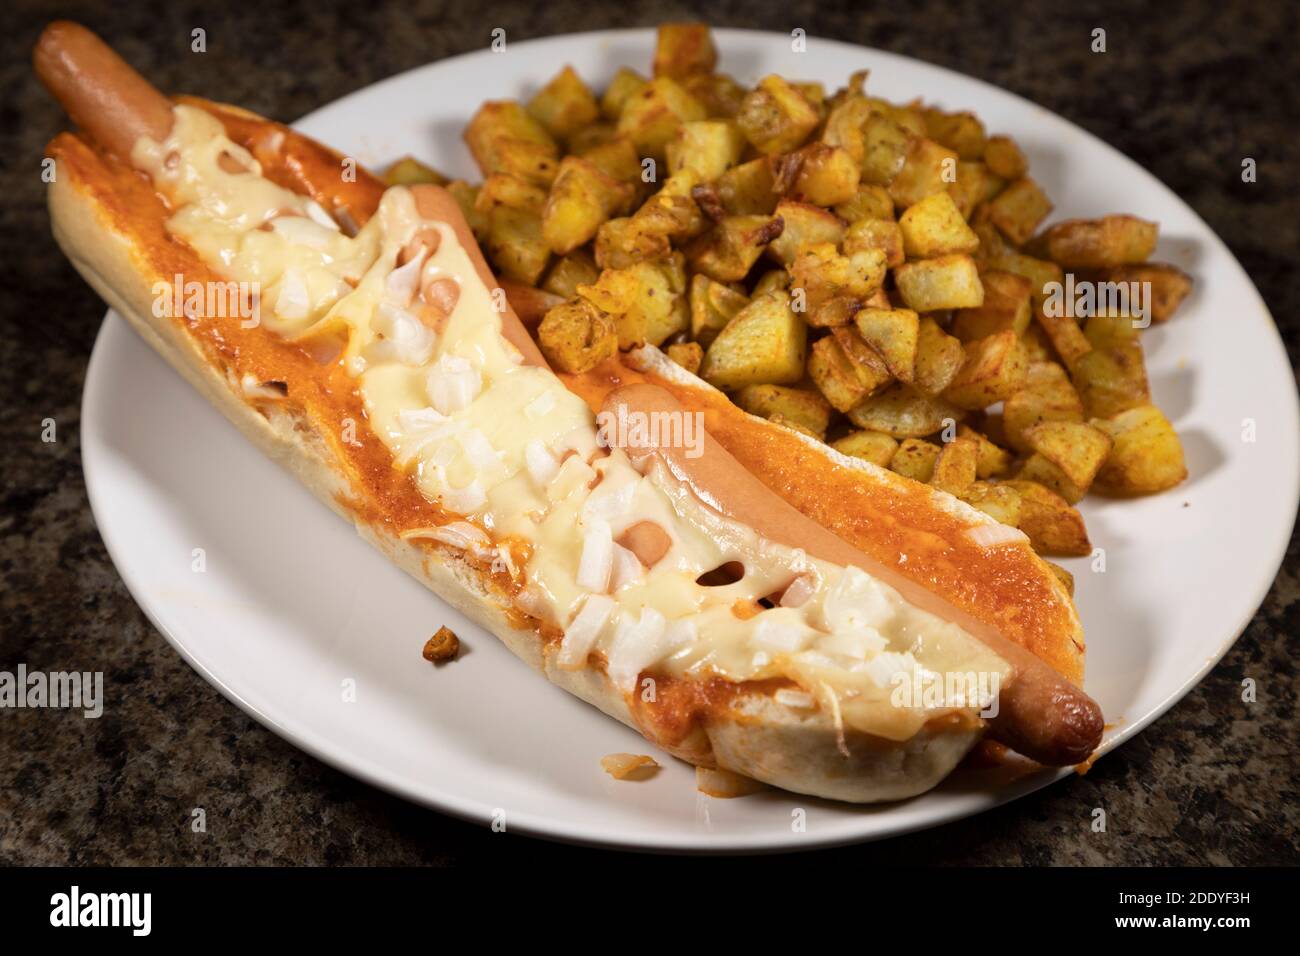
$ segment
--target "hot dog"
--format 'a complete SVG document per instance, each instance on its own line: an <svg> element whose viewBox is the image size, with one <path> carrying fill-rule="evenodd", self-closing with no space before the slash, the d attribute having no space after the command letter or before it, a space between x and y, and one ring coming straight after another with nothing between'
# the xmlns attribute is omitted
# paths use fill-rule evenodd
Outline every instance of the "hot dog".
<svg viewBox="0 0 1300 956"><path fill-rule="evenodd" d="M1093 748L1100 723L1095 705L1021 646L784 504L706 435L698 461L654 450L666 467L639 471L624 447L600 448L591 405L563 388L499 289L453 197L436 187L383 189L366 173L341 197L329 150L245 112L189 99L174 108L90 33L57 23L40 39L36 69L97 146L63 135L50 145L61 169L49 195L56 235L82 273L135 328L249 436L402 567L492 632L550 679L695 764L732 770L788 789L864 803L923 792L947 775L985 730L971 699L900 705L890 700L889 677L962 667L1004 676L997 738L1043 762L1072 763ZM162 276L239 278L241 267L267 277L268 322L247 330L210 315L158 316L149 291ZM673 411L660 393L634 390L612 396L613 408ZM217 190L237 215L213 218L183 190ZM324 214L346 205L360 232L340 236ZM340 439L339 421L365 422L362 441ZM715 581L717 568L742 565L740 579ZM338 354L321 351L323 339L338 341ZM184 189L171 170L185 166Z"/></svg>

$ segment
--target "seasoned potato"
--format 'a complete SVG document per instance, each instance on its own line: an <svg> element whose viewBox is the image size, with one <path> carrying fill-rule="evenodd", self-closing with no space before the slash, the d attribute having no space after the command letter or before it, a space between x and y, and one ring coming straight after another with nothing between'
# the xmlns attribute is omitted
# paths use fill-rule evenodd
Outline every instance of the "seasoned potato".
<svg viewBox="0 0 1300 956"><path fill-rule="evenodd" d="M807 367L808 375L832 407L841 412L847 412L875 389L890 381L887 371L880 382L871 383L864 370L853 363L834 336L825 336L812 343Z"/></svg>
<svg viewBox="0 0 1300 956"><path fill-rule="evenodd" d="M1104 431L1089 424L1061 421L1044 421L1025 429L1024 436L1034 453L1022 467L1019 478L1038 482L1050 488L1072 504L1077 503L1087 492L1111 449L1112 441Z"/></svg>
<svg viewBox="0 0 1300 956"><path fill-rule="evenodd" d="M1041 306L1049 296L1054 283L1059 284L1064 281L1064 274L1060 266L1054 263L1009 251L985 260L984 269L1008 272L1023 276L1031 281L1031 299L1036 309Z"/></svg>
<svg viewBox="0 0 1300 956"><path fill-rule="evenodd" d="M774 291L754 299L720 332L706 352L699 375L711 384L724 390L734 390L749 384L793 384L803 377L807 333L805 323L791 310L789 294Z"/></svg>
<svg viewBox="0 0 1300 956"><path fill-rule="evenodd" d="M861 95L849 95L839 99L830 106L820 140L828 145L844 149L852 159L860 172L866 151L864 128L872 113L871 104Z"/></svg>
<svg viewBox="0 0 1300 956"><path fill-rule="evenodd" d="M1025 177L1010 184L988 203L988 217L1013 245L1020 246L1030 239L1039 225L1050 212L1053 205L1039 186L1031 178Z"/></svg>
<svg viewBox="0 0 1300 956"><path fill-rule="evenodd" d="M823 396L814 391L775 385L757 384L743 387L735 393L734 400L737 405L749 413L778 423L787 425L819 439L824 439L830 418L831 408Z"/></svg>
<svg viewBox="0 0 1300 956"><path fill-rule="evenodd" d="M990 516L999 522L1010 527L1018 527L1021 515L1021 495L1005 482L994 483L978 480L971 483L959 497L966 503Z"/></svg>
<svg viewBox="0 0 1300 956"><path fill-rule="evenodd" d="M902 168L888 186L891 197L899 207L909 207L934 194L946 194L948 183L954 180L958 158L956 153L925 137L916 137L910 141Z"/></svg>
<svg viewBox="0 0 1300 956"><path fill-rule="evenodd" d="M558 164L558 147L552 136L515 101L487 101L479 108L465 130L464 138L482 174L505 173L547 187L555 176Z"/></svg>
<svg viewBox="0 0 1300 956"><path fill-rule="evenodd" d="M1143 283L1148 285L1150 292L1150 318L1157 323L1167 321L1192 289L1192 280L1187 274L1170 264L1145 262L1137 264L1114 266L1089 273L1084 277L1094 282Z"/></svg>
<svg viewBox="0 0 1300 956"><path fill-rule="evenodd" d="M388 185L408 185L425 184L446 185L450 180L429 166L410 156L406 156L393 163L385 172L383 178Z"/></svg>
<svg viewBox="0 0 1300 956"><path fill-rule="evenodd" d="M665 352L671 360L693 374L697 373L702 362L704 352L699 342L684 342L666 346Z"/></svg>
<svg viewBox="0 0 1300 956"><path fill-rule="evenodd" d="M1151 405L1142 405L1121 412L1109 418L1092 420L1092 424L1106 432L1113 440L1113 446L1094 484L1095 489L1105 494L1119 496L1151 494L1171 488L1184 480L1188 473L1180 440L1169 421L1159 409Z"/></svg>
<svg viewBox="0 0 1300 956"><path fill-rule="evenodd" d="M1008 480L998 485L1011 488L1020 495L1020 512L1018 526L1030 539L1033 548L1041 554L1071 556L1085 556L1091 553L1092 547L1081 515L1076 509L1053 491L1035 482L1024 480Z"/></svg>
<svg viewBox="0 0 1300 956"><path fill-rule="evenodd" d="M783 227L781 217L751 216L727 216L712 229L692 242L686 249L687 258L693 270L721 282L732 282L744 279L769 242L780 235Z"/></svg>
<svg viewBox="0 0 1300 956"><path fill-rule="evenodd" d="M812 143L796 152L797 172L788 194L792 199L821 206L833 206L856 197L859 184L859 165L844 148L820 143Z"/></svg>
<svg viewBox="0 0 1300 956"><path fill-rule="evenodd" d="M1040 422L1049 421L1082 422L1084 418L1083 404L1064 370L1058 365L1049 362L1029 364L1023 388L1004 401L1001 424L1005 443L1020 452L1028 453L1033 450L1026 436L1028 429Z"/></svg>
<svg viewBox="0 0 1300 956"><path fill-rule="evenodd" d="M544 237L541 215L530 211L498 204L488 216L486 246L488 253L502 275L528 285L536 285L550 259L550 248Z"/></svg>
<svg viewBox="0 0 1300 956"><path fill-rule="evenodd" d="M1127 215L1112 215L1092 220L1076 219L1058 223L1047 230L1041 238L1041 246L1046 256L1066 269L1097 269L1141 263L1149 258L1156 246L1158 227L1155 223Z"/></svg>
<svg viewBox="0 0 1300 956"><path fill-rule="evenodd" d="M793 262L798 250L805 245L821 243L839 244L844 237L845 229L844 223L831 212L820 207L783 199L775 208L775 215L781 219L783 226L782 233L771 242L770 254L777 261L786 266Z"/></svg>
<svg viewBox="0 0 1300 956"><path fill-rule="evenodd" d="M869 462L881 467L888 467L899 445L898 441L891 436L880 432L856 430L830 443L831 447L842 454Z"/></svg>
<svg viewBox="0 0 1300 956"><path fill-rule="evenodd" d="M884 432L898 438L930 435L941 430L947 421L959 421L964 413L954 405L942 399L923 395L902 384L894 384L881 392L866 398L848 412L849 420L859 428Z"/></svg>
<svg viewBox="0 0 1300 956"><path fill-rule="evenodd" d="M1034 313L1037 320L1056 352L1067 367L1072 369L1081 356L1092 350L1092 346L1073 318L1063 315L1052 315L1045 307L1039 306Z"/></svg>
<svg viewBox="0 0 1300 956"><path fill-rule="evenodd" d="M658 26L656 49L653 64L653 75L681 79L692 74L707 74L713 71L717 62L717 54L708 25L701 23L669 23Z"/></svg>
<svg viewBox="0 0 1300 956"><path fill-rule="evenodd" d="M941 490L957 496L964 494L976 480L979 450L977 443L969 439L959 437L945 443L935 464L929 483Z"/></svg>
<svg viewBox="0 0 1300 956"><path fill-rule="evenodd" d="M957 425L957 437L974 443L976 451L975 466L975 477L980 478L998 478L1011 470L1011 453L1004 448L1000 448L983 435L968 425Z"/></svg>
<svg viewBox="0 0 1300 956"><path fill-rule="evenodd" d="M641 179L641 161L634 146L629 139L619 137L613 137L587 149L574 151L609 176L632 186L638 197L643 194L645 185Z"/></svg>
<svg viewBox="0 0 1300 956"><path fill-rule="evenodd" d="M1005 180L1017 180L1024 176L1028 168L1027 160L1015 142L1010 137L999 135L988 138L983 155L983 160L993 174Z"/></svg>
<svg viewBox="0 0 1300 956"><path fill-rule="evenodd" d="M833 207L835 214L843 220L850 223L856 223L862 220L879 220L894 221L894 210L893 201L886 189L878 185L860 184L853 197Z"/></svg>
<svg viewBox="0 0 1300 956"><path fill-rule="evenodd" d="M1136 340L1093 349L1077 358L1071 368L1071 378L1089 418L1110 418L1123 411L1150 403L1150 391L1141 346Z"/></svg>
<svg viewBox="0 0 1300 956"><path fill-rule="evenodd" d="M959 253L974 253L979 247L979 238L970 228L950 195L946 192L936 192L909 206L899 219L899 226L902 232L905 252L909 259L921 259Z"/></svg>
<svg viewBox="0 0 1300 956"><path fill-rule="evenodd" d="M566 141L566 146L571 154L584 156L588 153L612 142L620 141L615 123L603 120L599 120L583 126L573 132Z"/></svg>
<svg viewBox="0 0 1300 956"><path fill-rule="evenodd" d="M786 269L771 269L762 273L753 288L751 297L774 291L788 291L791 285L790 274Z"/></svg>
<svg viewBox="0 0 1300 956"><path fill-rule="evenodd" d="M918 312L923 312L980 306L983 301L983 289L977 267L969 255L956 254L906 263L895 270L895 280L900 294L906 306Z"/></svg>
<svg viewBox="0 0 1300 956"><path fill-rule="evenodd" d="M1023 276L996 270L987 270L980 275L984 291L984 301L979 307L956 310L951 332L964 343L1001 331L1012 330L1019 336L1025 332L1031 320L1031 281Z"/></svg>
<svg viewBox="0 0 1300 956"><path fill-rule="evenodd" d="M613 320L587 300L576 298L549 311L540 324L538 331L539 346L552 366L558 371L576 373L587 371L616 354L618 342Z"/></svg>
<svg viewBox="0 0 1300 956"><path fill-rule="evenodd" d="M709 224L692 196L693 189L698 182L698 174L690 167L676 172L666 180L658 193L648 199L632 216L637 228L650 235L664 236L671 243L681 242L696 237L705 231Z"/></svg>
<svg viewBox="0 0 1300 956"><path fill-rule="evenodd" d="M620 66L603 94L600 105L603 114L610 120L617 121L620 117L627 102L645 87L648 81L630 68Z"/></svg>
<svg viewBox="0 0 1300 956"><path fill-rule="evenodd" d="M957 163L956 177L954 181L948 184L948 192L962 215L969 219L976 208L990 200L1001 192L1006 187L1006 181L994 176L984 163L962 160Z"/></svg>
<svg viewBox="0 0 1300 956"><path fill-rule="evenodd" d="M945 113L936 109L926 109L921 112L925 121L926 133L931 139L956 152L962 160L979 160L983 154L986 146L986 135L984 125L974 114L967 112Z"/></svg>
<svg viewBox="0 0 1300 956"><path fill-rule="evenodd" d="M944 393L945 399L963 408L980 409L1009 398L1025 385L1027 374L1027 363L1017 335L1010 329L964 344L966 359L957 375Z"/></svg>
<svg viewBox="0 0 1300 956"><path fill-rule="evenodd" d="M669 172L674 173L687 168L694 170L701 182L714 181L739 160L745 141L737 125L730 121L713 119L683 123L678 129L672 141L668 143L666 151Z"/></svg>
<svg viewBox="0 0 1300 956"><path fill-rule="evenodd" d="M658 262L640 262L622 269L604 270L596 284L577 288L579 295L613 318L618 337L619 348L625 350L645 344L659 345L670 336L685 330L689 321L687 305L681 289L675 287L677 278L669 260Z"/></svg>
<svg viewBox="0 0 1300 956"><path fill-rule="evenodd" d="M904 438L899 444L889 464L890 470L923 483L929 483L942 450L933 443L916 438Z"/></svg>
<svg viewBox="0 0 1300 956"><path fill-rule="evenodd" d="M671 252L671 243L664 233L649 228L645 220L632 217L618 217L607 221L599 227L594 245L594 255L597 265L603 269L621 269L642 261L655 261L665 257Z"/></svg>
<svg viewBox="0 0 1300 956"><path fill-rule="evenodd" d="M949 335L929 316L920 317L917 339L917 349L914 364L914 388L927 395L937 395L946 389L959 372L965 360L965 353L959 340Z"/></svg>
<svg viewBox="0 0 1300 956"><path fill-rule="evenodd" d="M552 266L542 284L544 290L566 299L574 297L577 293L577 286L594 284L598 279L600 271L590 253L581 248L559 258Z"/></svg>
<svg viewBox="0 0 1300 956"><path fill-rule="evenodd" d="M689 297L690 311L690 329L692 338L707 349L716 336L749 301L746 295L698 273L691 277Z"/></svg>
<svg viewBox="0 0 1300 956"><path fill-rule="evenodd" d="M556 139L566 141L576 132L596 122L600 116L600 107L591 91L570 66L566 66L527 103L527 112L543 126Z"/></svg>
<svg viewBox="0 0 1300 956"><path fill-rule="evenodd" d="M592 239L601 225L630 202L634 195L632 186L611 177L586 159L570 156L563 160L542 212L543 235L551 251L563 256Z"/></svg>
<svg viewBox="0 0 1300 956"><path fill-rule="evenodd" d="M495 173L488 176L478 191L475 200L476 210L484 216L490 218L493 209L499 206L503 206L541 216L548 194L544 188L514 175L503 173Z"/></svg>
<svg viewBox="0 0 1300 956"><path fill-rule="evenodd" d="M883 309L867 307L858 311L853 317L854 323L865 342L882 358L891 375L900 381L909 384L913 383L918 347L920 321L917 313L909 309Z"/></svg>
<svg viewBox="0 0 1300 956"><path fill-rule="evenodd" d="M860 219L852 224L845 234L842 245L843 251L847 254L869 249L879 249L884 255L887 266L894 267L902 264L905 259L902 231L898 223L890 219Z"/></svg>
<svg viewBox="0 0 1300 956"><path fill-rule="evenodd" d="M733 119L739 111L747 90L728 75L716 73L695 73L682 78L680 82L705 108L709 118Z"/></svg>
<svg viewBox="0 0 1300 956"><path fill-rule="evenodd" d="M642 155L661 161L665 160L666 148L682 124L705 119L705 109L681 85L669 77L661 76L652 80L629 98L624 104L617 126L618 134L630 139Z"/></svg>
<svg viewBox="0 0 1300 956"><path fill-rule="evenodd" d="M796 311L802 311L808 324L815 327L831 327L846 324L852 317L858 303L880 288L886 273L885 256L880 250L864 250L848 256L841 255L830 242L802 246L789 268L791 279L791 291Z"/></svg>
<svg viewBox="0 0 1300 956"><path fill-rule="evenodd" d="M760 152L767 155L776 155L791 152L802 145L822 120L817 109L802 92L779 75L765 76L742 101L736 120L749 142Z"/></svg>
<svg viewBox="0 0 1300 956"><path fill-rule="evenodd" d="M764 215L773 213L779 198L774 189L774 178L771 158L764 157L740 164L729 169L712 184L720 204L728 215Z"/></svg>
<svg viewBox="0 0 1300 956"><path fill-rule="evenodd" d="M866 118L862 128L863 156L859 175L863 183L889 188L898 177L907 161L912 144L918 137L884 115L874 112ZM891 202L898 202L890 190Z"/></svg>

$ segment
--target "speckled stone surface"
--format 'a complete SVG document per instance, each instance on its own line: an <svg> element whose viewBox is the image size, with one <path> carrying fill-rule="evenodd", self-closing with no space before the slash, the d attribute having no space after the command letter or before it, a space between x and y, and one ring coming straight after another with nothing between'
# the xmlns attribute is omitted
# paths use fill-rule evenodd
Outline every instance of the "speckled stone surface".
<svg viewBox="0 0 1300 956"><path fill-rule="evenodd" d="M1295 4L1198 2L1178 5L1017 3L1010 23L993 23L993 5L932 3L720 2L701 7L675 2L456 2L213 4L189 0L45 5L17 0L0 12L0 160L0 304L0 668L101 670L120 703L94 722L66 712L0 710L0 864L293 863L297 864L552 863L593 853L488 831L403 803L320 764L247 718L192 671L152 628L120 582L94 526L82 478L77 424L84 371L104 307L63 259L50 238L38 170L43 144L65 121L28 72L28 53L42 23L56 15L79 19L98 31L164 89L208 94L286 121L399 70L486 45L491 28L501 25L512 39L704 16L717 25L805 31L892 50L961 71L1026 96L1110 141L1173 188L1221 235L1251 275L1280 324L1294 367L1300 342L1300 172L1295 145L1300 99L1295 47L1300 25ZM1152 728L1080 776L975 819L887 842L832 852L855 862L1021 864L1251 864L1300 862L1297 679L1292 640L1300 624L1297 548L1293 538L1284 569L1246 633L1207 679ZM1259 159L1259 182L1242 185L1238 172L1243 154ZM1089 33L1097 25L1108 30L1109 53L1090 54ZM209 834L190 832L189 807L207 807ZM208 54L187 55L191 29L208 30ZM1260 682L1258 703L1240 703L1240 681L1248 675ZM1089 832L1093 807L1107 809L1108 833ZM40 441L41 421L58 421L58 443Z"/></svg>

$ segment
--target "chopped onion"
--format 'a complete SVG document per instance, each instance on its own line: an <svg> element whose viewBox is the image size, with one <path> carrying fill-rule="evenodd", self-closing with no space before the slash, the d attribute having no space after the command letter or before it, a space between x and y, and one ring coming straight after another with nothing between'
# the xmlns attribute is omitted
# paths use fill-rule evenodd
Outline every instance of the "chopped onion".
<svg viewBox="0 0 1300 956"><path fill-rule="evenodd" d="M490 546L490 540L485 532L476 526L464 521L454 521L445 525L429 528L412 529L401 533L400 537L404 540L419 538L428 538L464 550L477 550Z"/></svg>
<svg viewBox="0 0 1300 956"><path fill-rule="evenodd" d="M612 599L602 594L589 594L574 619L565 630L557 660L557 666L563 670L580 670L585 667L588 655L595 644L616 606Z"/></svg>
<svg viewBox="0 0 1300 956"><path fill-rule="evenodd" d="M791 688L780 688L773 695L773 699L778 703L784 706L797 709L812 709L815 703L814 697L809 693Z"/></svg>
<svg viewBox="0 0 1300 956"><path fill-rule="evenodd" d="M283 215L270 220L270 226L274 232L290 243L304 246L319 251L327 249L334 235L312 220L296 215Z"/></svg>
<svg viewBox="0 0 1300 956"><path fill-rule="evenodd" d="M615 542L613 546L613 558L610 583L610 592L616 592L626 585L634 583L642 578L644 569L640 561L633 552Z"/></svg>
<svg viewBox="0 0 1300 956"><path fill-rule="evenodd" d="M555 477L560 468L559 462L546 446L540 439L535 439L528 442L524 450L524 461L525 467L532 481L541 489L545 489Z"/></svg>
<svg viewBox="0 0 1300 956"><path fill-rule="evenodd" d="M801 650L809 643L811 636L806 628L799 624L775 615L770 612L759 613L752 635L752 643L774 651L792 653Z"/></svg>
<svg viewBox="0 0 1300 956"><path fill-rule="evenodd" d="M610 527L607 522L593 518L585 523L586 527L583 537L583 548L576 577L576 583L586 590L594 592L604 592L608 589L613 565L613 552L614 544Z"/></svg>
<svg viewBox="0 0 1300 956"><path fill-rule="evenodd" d="M392 359L416 367L428 362L437 340L434 334L415 314L386 301L379 304L371 321L371 327L382 339L373 344L368 351L372 358L380 360Z"/></svg>
<svg viewBox="0 0 1300 956"><path fill-rule="evenodd" d="M479 471L485 471L500 463L500 459L496 450L483 432L475 428L469 428L457 435L457 439L471 465Z"/></svg>
<svg viewBox="0 0 1300 956"><path fill-rule="evenodd" d="M661 766L651 756L626 753L616 753L602 757L600 762L603 770L616 780L633 779L645 779Z"/></svg>
<svg viewBox="0 0 1300 956"><path fill-rule="evenodd" d="M481 485L475 480L461 488L448 488L443 491L440 496L445 506L452 512L465 515L475 512L486 503L486 495Z"/></svg>
<svg viewBox="0 0 1300 956"><path fill-rule="evenodd" d="M1029 539L1021 530L998 523L991 523L979 525L966 529L966 536L975 544L984 549L991 549L1007 545L1027 543Z"/></svg>
<svg viewBox="0 0 1300 956"><path fill-rule="evenodd" d="M280 278L275 310L279 317L288 320L301 320L308 316L310 308L309 292L305 279L299 271L292 269L286 269Z"/></svg>
<svg viewBox="0 0 1300 956"><path fill-rule="evenodd" d="M889 688L896 680L899 673L911 675L917 669L917 661L911 653L905 652L901 653L884 651L862 665L855 666L854 670L864 672L880 688Z"/></svg>
<svg viewBox="0 0 1300 956"><path fill-rule="evenodd" d="M584 503L582 513L584 517L591 516L613 522L627 514L632 509L632 502L637 486L637 481L626 481L620 485L611 488L609 482L603 482Z"/></svg>
<svg viewBox="0 0 1300 956"><path fill-rule="evenodd" d="M303 208L312 221L334 232L340 232L339 225L320 204L308 198L303 204Z"/></svg>
<svg viewBox="0 0 1300 956"><path fill-rule="evenodd" d="M644 607L638 620L633 623L628 617L622 620L614 636L608 662L607 673L616 688L625 693L633 692L642 669L662 658L665 649L662 640L665 634L667 622L663 614L651 607Z"/></svg>
<svg viewBox="0 0 1300 956"><path fill-rule="evenodd" d="M385 279L385 292L388 299L402 308L409 307L417 291L425 253L422 247L420 252L408 262L392 270Z"/></svg>
<svg viewBox="0 0 1300 956"><path fill-rule="evenodd" d="M556 402L554 392L549 389L540 394L525 406L524 413L527 418L535 420L544 416L554 409Z"/></svg>
<svg viewBox="0 0 1300 956"><path fill-rule="evenodd" d="M781 595L780 606L791 608L799 608L810 598L815 594L818 584L816 576L810 573L798 574Z"/></svg>
<svg viewBox="0 0 1300 956"><path fill-rule="evenodd" d="M575 455L564 459L561 463L557 475L547 487L548 498L553 502L558 502L566 498L577 489L585 489L596 476L596 472L580 458Z"/></svg>
<svg viewBox="0 0 1300 956"><path fill-rule="evenodd" d="M825 597L822 610L826 630L833 632L860 630L866 628L882 629L894 618L897 608L891 597L896 597L896 592L856 567L845 568Z"/></svg>
<svg viewBox="0 0 1300 956"><path fill-rule="evenodd" d="M427 379L427 391L434 407L443 414L450 414L468 407L481 391L482 381L479 371L466 359L453 355L442 355L430 370Z"/></svg>

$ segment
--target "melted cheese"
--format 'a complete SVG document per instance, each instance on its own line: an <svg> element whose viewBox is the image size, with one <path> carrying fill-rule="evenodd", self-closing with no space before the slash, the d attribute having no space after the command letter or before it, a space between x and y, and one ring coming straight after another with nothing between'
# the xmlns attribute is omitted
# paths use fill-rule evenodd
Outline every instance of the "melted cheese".
<svg viewBox="0 0 1300 956"><path fill-rule="evenodd" d="M482 283L450 225L422 220L408 188L387 190L376 214L353 239L328 226L316 204L266 180L253 157L229 140L215 117L181 105L167 142L140 141L131 157L173 204L168 229L226 278L259 284L267 329L298 342L338 333L347 343L340 359L357 379L372 429L426 496L485 530L490 543L519 538L530 545L520 602L527 611L567 631L560 657L583 667L592 651L604 656L610 676L625 693L634 693L643 670L738 681L783 677L797 681L817 703L855 729L903 740L939 714L979 709L969 700L896 698L902 675L922 681L953 672L1005 676L1006 664L958 626L908 604L895 590L858 569L837 567L771 541L710 509L660 466L641 473L621 451L601 448L592 411L547 370L527 365L502 334L496 295ZM640 521L653 521L672 536L668 552L649 570L615 543L624 530ZM451 279L460 291L455 305L436 333L410 298L416 269L421 288L438 279ZM395 277L400 252L419 231L433 228L442 238L434 255ZM760 608L758 600L781 592L800 575L808 597L797 607ZM460 531L408 529L407 535L486 548L462 521ZM741 562L746 573L735 583L709 587L696 579L728 562ZM223 170L223 154L248 171Z"/></svg>

